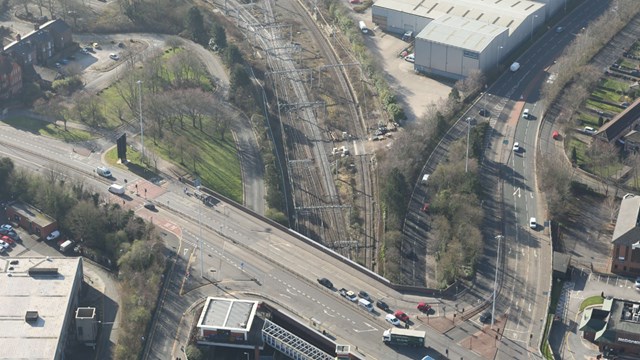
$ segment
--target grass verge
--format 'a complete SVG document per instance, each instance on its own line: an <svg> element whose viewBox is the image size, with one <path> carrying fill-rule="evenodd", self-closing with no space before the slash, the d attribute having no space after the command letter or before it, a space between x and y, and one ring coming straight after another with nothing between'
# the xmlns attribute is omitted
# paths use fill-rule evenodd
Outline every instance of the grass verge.
<svg viewBox="0 0 640 360"><path fill-rule="evenodd" d="M585 299L580 305L579 311L582 312L586 307L599 304L603 304L604 298L599 295L597 295Z"/></svg>
<svg viewBox="0 0 640 360"><path fill-rule="evenodd" d="M158 176L158 173L148 167L143 163L141 153L132 147L127 147L127 160L130 161L126 164L118 163L117 152L117 148L115 146L105 154L105 159L110 166L130 171L135 174L147 180L149 180Z"/></svg>
<svg viewBox="0 0 640 360"><path fill-rule="evenodd" d="M18 129L30 132L34 134L45 136L58 139L68 143L86 141L95 137L90 132L82 130L67 127L67 131L62 127L50 122L23 116L11 117L1 120L6 124Z"/></svg>

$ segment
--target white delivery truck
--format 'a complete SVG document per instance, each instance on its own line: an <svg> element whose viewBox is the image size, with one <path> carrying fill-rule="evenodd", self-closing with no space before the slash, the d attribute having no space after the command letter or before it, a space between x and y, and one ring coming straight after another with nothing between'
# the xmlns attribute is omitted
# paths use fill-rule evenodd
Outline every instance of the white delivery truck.
<svg viewBox="0 0 640 360"><path fill-rule="evenodd" d="M360 22L359 20L359 29L363 32L361 33L367 34L369 30L368 29L365 22L361 20Z"/></svg>

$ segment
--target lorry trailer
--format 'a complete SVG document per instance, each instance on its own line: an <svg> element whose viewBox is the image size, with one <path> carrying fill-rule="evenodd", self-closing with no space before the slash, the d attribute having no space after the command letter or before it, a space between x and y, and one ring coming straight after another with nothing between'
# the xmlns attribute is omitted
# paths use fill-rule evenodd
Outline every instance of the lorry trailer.
<svg viewBox="0 0 640 360"><path fill-rule="evenodd" d="M426 331L413 330L397 328L391 328L391 329L384 331L382 338L383 342L388 345L400 345L405 346L424 347L424 342L426 334Z"/></svg>

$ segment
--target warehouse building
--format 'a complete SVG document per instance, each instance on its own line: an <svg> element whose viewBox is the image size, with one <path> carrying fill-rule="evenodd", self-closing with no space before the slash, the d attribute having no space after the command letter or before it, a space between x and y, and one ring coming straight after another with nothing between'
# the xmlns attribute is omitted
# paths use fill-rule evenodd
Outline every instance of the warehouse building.
<svg viewBox="0 0 640 360"><path fill-rule="evenodd" d="M528 1L518 0L379 0L372 6L372 21L384 31L399 35L411 31L416 34L415 45L415 69L420 72L457 79L464 78L474 71L479 70L485 72L495 68L520 45L531 38L537 28L545 23L550 14L546 14L549 9L558 9L563 0Z"/></svg>

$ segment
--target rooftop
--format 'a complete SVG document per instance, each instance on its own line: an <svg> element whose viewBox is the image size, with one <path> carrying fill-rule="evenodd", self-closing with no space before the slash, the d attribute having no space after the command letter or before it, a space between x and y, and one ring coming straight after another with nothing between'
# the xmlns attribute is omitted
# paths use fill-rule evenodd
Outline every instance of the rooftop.
<svg viewBox="0 0 640 360"><path fill-rule="evenodd" d="M506 28L480 21L450 15L446 15L430 22L416 37L434 42L479 52L485 49L488 44L500 34L506 31Z"/></svg>
<svg viewBox="0 0 640 360"><path fill-rule="evenodd" d="M640 335L640 303L631 301L617 299L613 299L609 320L606 329L600 338L596 337L595 341L608 342L616 342L616 333L636 334Z"/></svg>
<svg viewBox="0 0 640 360"><path fill-rule="evenodd" d="M56 221L44 213L33 207L27 204L16 202L10 206L15 209L19 214L27 218L34 223L42 227L44 227Z"/></svg>
<svg viewBox="0 0 640 360"><path fill-rule="evenodd" d="M242 331L246 332L250 330L257 309L258 301L218 298L208 297L198 323L198 327L202 328L219 329L238 331Z"/></svg>
<svg viewBox="0 0 640 360"><path fill-rule="evenodd" d="M3 341L2 353L1 358L22 359L54 359L61 334L67 331L63 326L73 289L74 280L81 267L81 258L22 258L16 259L0 258L0 322L0 336ZM37 312L37 317L32 313L33 322L27 322L25 318L28 312ZM33 269L38 269L42 272L38 274L33 273Z"/></svg>
<svg viewBox="0 0 640 360"><path fill-rule="evenodd" d="M391 9L432 19L437 19L447 15L455 16L501 27L512 29L516 28L533 13L542 8L545 4L537 2L522 0L378 0L374 6Z"/></svg>
<svg viewBox="0 0 640 360"><path fill-rule="evenodd" d="M640 196L632 196L623 199L620 206L612 238L613 243L624 245L631 245L640 239L640 230L639 226L640 218Z"/></svg>

